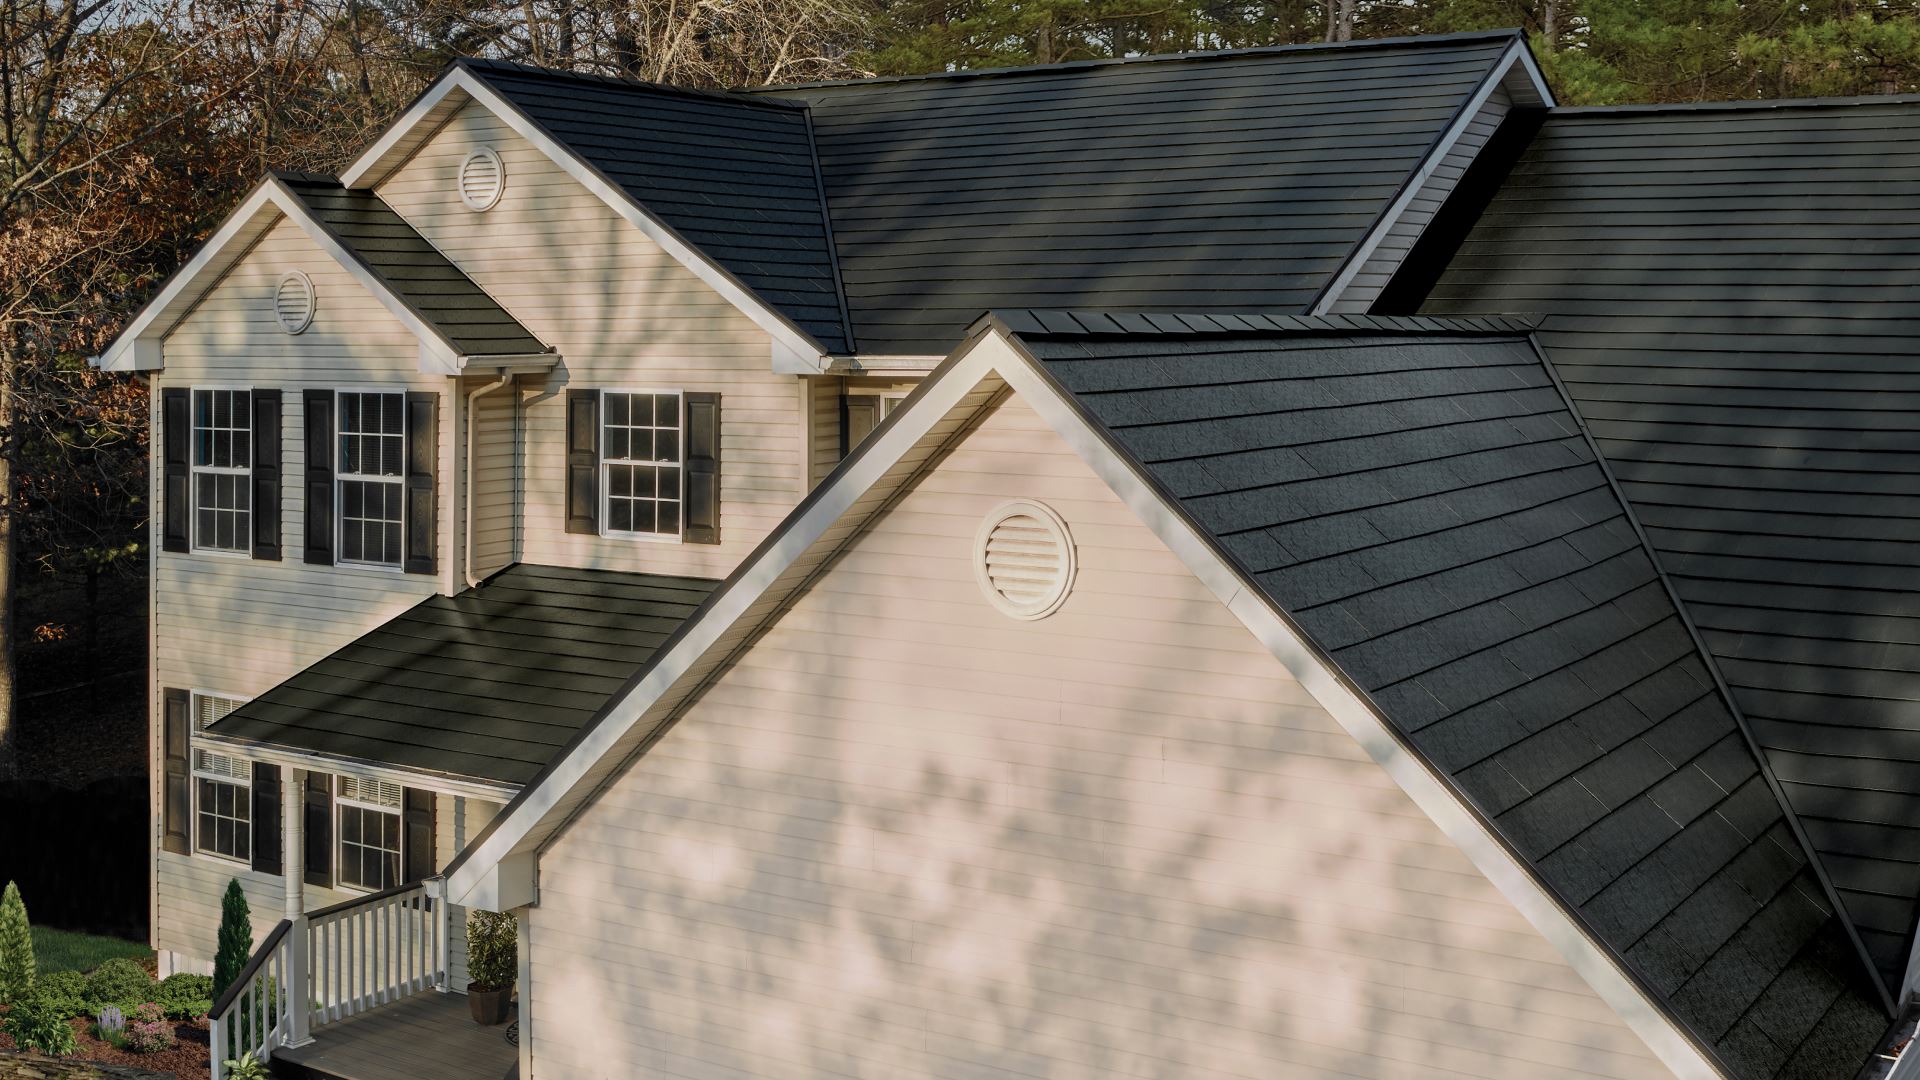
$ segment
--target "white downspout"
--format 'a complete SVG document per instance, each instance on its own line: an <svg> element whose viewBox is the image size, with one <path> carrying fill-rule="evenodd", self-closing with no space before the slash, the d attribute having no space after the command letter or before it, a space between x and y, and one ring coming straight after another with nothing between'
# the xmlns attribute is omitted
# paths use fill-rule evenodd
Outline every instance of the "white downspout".
<svg viewBox="0 0 1920 1080"><path fill-rule="evenodd" d="M463 551L464 584L468 589L478 585L474 572L475 522L474 495L476 486L475 473L475 434L478 424L478 416L475 410L479 398L512 383L514 376L502 368L497 379L469 392L466 398L465 497L466 524Z"/></svg>

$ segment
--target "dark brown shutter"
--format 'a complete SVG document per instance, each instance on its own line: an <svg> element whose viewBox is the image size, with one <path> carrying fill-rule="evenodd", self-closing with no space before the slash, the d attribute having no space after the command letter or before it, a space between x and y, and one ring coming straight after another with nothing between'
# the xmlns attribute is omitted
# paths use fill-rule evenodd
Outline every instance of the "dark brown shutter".
<svg viewBox="0 0 1920 1080"><path fill-rule="evenodd" d="M192 722L190 693L185 690L168 688L163 691L163 721L162 746L163 782L161 792L162 846L165 851L189 855L192 806L190 762L190 737Z"/></svg>
<svg viewBox="0 0 1920 1080"><path fill-rule="evenodd" d="M598 412L598 391L589 389L569 389L566 394L567 422L566 505L566 533L597 534Z"/></svg>
<svg viewBox="0 0 1920 1080"><path fill-rule="evenodd" d="M330 389L306 389L303 396L305 443L305 538L304 561L311 564L331 565L334 561L333 488L334 467L333 430L334 396Z"/></svg>
<svg viewBox="0 0 1920 1080"><path fill-rule="evenodd" d="M688 543L715 544L720 543L720 397L719 393L689 393L685 394L686 424L685 506L686 524L684 538Z"/></svg>
<svg viewBox="0 0 1920 1080"><path fill-rule="evenodd" d="M253 558L278 561L281 557L281 521L280 506L282 453L281 446L282 392L278 389L257 389L252 392L252 484Z"/></svg>
<svg viewBox="0 0 1920 1080"><path fill-rule="evenodd" d="M163 467L162 548L167 551L184 552L190 550L191 522L190 474L191 418L191 394L187 388L167 388L162 390Z"/></svg>
<svg viewBox="0 0 1920 1080"><path fill-rule="evenodd" d="M283 874L282 838L281 770L277 765L256 761L252 766L251 791L251 866L254 871L275 875Z"/></svg>
<svg viewBox="0 0 1920 1080"><path fill-rule="evenodd" d="M304 880L308 884L329 888L333 886L332 832L333 812L332 775L322 772L310 771L305 774L305 814L303 823L304 863Z"/></svg>
<svg viewBox="0 0 1920 1080"><path fill-rule="evenodd" d="M436 572L437 521L435 473L438 454L437 425L438 394L424 392L411 392L406 395L406 457L403 570L408 573L431 574Z"/></svg>
<svg viewBox="0 0 1920 1080"><path fill-rule="evenodd" d="M845 457L864 440L879 423L881 398L876 395L842 395L842 434L841 457Z"/></svg>
<svg viewBox="0 0 1920 1080"><path fill-rule="evenodd" d="M435 800L433 792L425 789L403 788L403 848L404 882L411 882L432 876L437 870L435 846Z"/></svg>

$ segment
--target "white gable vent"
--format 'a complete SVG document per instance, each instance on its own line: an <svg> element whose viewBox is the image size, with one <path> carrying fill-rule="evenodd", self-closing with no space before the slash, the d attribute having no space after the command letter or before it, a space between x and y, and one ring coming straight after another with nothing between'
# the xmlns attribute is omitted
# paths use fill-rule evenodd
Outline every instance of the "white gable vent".
<svg viewBox="0 0 1920 1080"><path fill-rule="evenodd" d="M313 319L315 307L315 296L314 287L309 277L302 272L295 270L287 273L279 281L274 298L275 315L284 330L290 334L299 334L309 327Z"/></svg>
<svg viewBox="0 0 1920 1080"><path fill-rule="evenodd" d="M994 606L1011 617L1026 620L1042 619L1059 608L1067 596L1075 570L1074 549L1064 521L1050 508L1030 500L1016 500L998 507L985 518L975 540L975 573L979 584Z"/></svg>
<svg viewBox="0 0 1920 1080"><path fill-rule="evenodd" d="M460 196L465 205L475 211L486 211L498 202L504 187L504 166L498 153L489 147L481 147L468 155L461 164L458 175L458 184Z"/></svg>

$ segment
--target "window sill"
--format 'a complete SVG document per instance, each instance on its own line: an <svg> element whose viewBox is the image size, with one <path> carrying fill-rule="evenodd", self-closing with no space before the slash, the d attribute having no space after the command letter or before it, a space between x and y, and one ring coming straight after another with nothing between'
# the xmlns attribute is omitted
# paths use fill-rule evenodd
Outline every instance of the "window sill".
<svg viewBox="0 0 1920 1080"><path fill-rule="evenodd" d="M344 560L336 560L332 566L342 569L398 575L404 575L404 566L399 564L392 564L348 561ZM417 575L424 577L428 575Z"/></svg>
<svg viewBox="0 0 1920 1080"><path fill-rule="evenodd" d="M628 541L653 544L684 544L684 534L675 535L603 530L598 534L601 539L616 541Z"/></svg>
<svg viewBox="0 0 1920 1080"><path fill-rule="evenodd" d="M189 553L196 556L209 556L226 559L253 561L251 551L231 550L212 548L193 547Z"/></svg>
<svg viewBox="0 0 1920 1080"><path fill-rule="evenodd" d="M243 859L195 847L193 851L193 856L206 858L217 862L242 868L250 871L252 868L251 859Z"/></svg>

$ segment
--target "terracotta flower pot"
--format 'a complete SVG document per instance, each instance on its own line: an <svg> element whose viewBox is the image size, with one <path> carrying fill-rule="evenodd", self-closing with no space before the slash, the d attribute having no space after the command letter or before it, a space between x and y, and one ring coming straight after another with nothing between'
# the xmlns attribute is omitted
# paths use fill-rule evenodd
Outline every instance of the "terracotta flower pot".
<svg viewBox="0 0 1920 1080"><path fill-rule="evenodd" d="M475 984L470 983L467 988L467 994L471 1016L476 1023L489 1026L503 1023L508 1015L512 991L512 986L493 990L484 989Z"/></svg>

